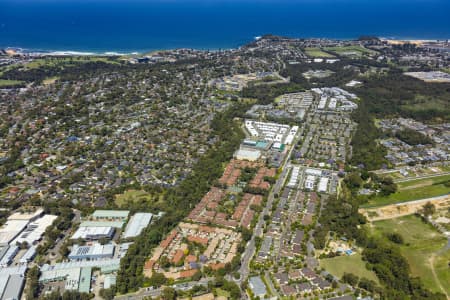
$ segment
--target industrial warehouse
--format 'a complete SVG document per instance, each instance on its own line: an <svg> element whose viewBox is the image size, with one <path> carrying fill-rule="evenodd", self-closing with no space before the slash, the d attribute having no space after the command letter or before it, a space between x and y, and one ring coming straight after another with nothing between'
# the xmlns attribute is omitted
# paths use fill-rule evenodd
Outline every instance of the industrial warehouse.
<svg viewBox="0 0 450 300"><path fill-rule="evenodd" d="M288 181L286 186L290 188L295 188L307 191L316 191L320 193L324 193L328 194L335 193L338 185L339 179L336 172L329 170L325 169L313 168L308 168L303 166L297 165L293 165L291 169L290 177Z"/></svg>
<svg viewBox="0 0 450 300"><path fill-rule="evenodd" d="M137 236L149 225L155 216L151 213L142 213L138 212L129 218L130 212L126 210L96 210L90 215L82 219L79 226L70 238L77 243L71 247L70 252L67 256L68 261L51 265L47 264L41 267L41 274L38 282L44 285L47 291L58 290L75 290L90 293L92 278L96 278L103 283L105 288L111 286L116 280L116 273L120 266L120 260L126 253L132 242L120 243L120 238L130 240ZM160 213L155 217L159 217L164 213Z"/></svg>

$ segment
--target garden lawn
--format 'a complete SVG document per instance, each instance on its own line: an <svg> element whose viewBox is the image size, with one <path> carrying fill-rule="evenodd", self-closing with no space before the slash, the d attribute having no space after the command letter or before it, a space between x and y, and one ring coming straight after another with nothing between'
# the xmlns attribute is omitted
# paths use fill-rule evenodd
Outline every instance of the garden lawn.
<svg viewBox="0 0 450 300"><path fill-rule="evenodd" d="M344 273L351 273L361 278L365 277L378 283L378 280L374 272L366 269L366 263L362 260L361 254L357 253L349 256L340 256L332 258L320 259L320 266L333 275L341 279Z"/></svg>
<svg viewBox="0 0 450 300"><path fill-rule="evenodd" d="M124 206L126 203L133 202L131 203L140 202L144 202L142 201L148 202L161 200L162 195L160 195L160 199L154 199L154 196L153 196L145 191L141 190L128 190L123 193L115 196L115 204L120 207Z"/></svg>

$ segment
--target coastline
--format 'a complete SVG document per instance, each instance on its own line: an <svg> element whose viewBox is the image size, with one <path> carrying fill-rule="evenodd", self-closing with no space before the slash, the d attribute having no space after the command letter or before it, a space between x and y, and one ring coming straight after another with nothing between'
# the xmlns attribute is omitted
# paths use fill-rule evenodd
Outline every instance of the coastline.
<svg viewBox="0 0 450 300"><path fill-rule="evenodd" d="M24 54L32 56L127 56L147 54L153 52L166 51L180 49L190 49L200 51L211 51L211 52L223 50L231 50L239 48L241 46L231 46L226 48L218 47L191 47L187 46L173 47L156 47L153 49L141 49L137 50L133 49L125 50L116 50L112 49L98 50L82 49L78 50L68 49L55 50L51 49L27 48L16 46L0 46L0 50L12 50L20 54ZM420 44L430 42L434 42L450 40L450 38L444 38L440 39L432 38L407 38L385 37L377 37L381 40L391 43L406 43ZM353 40L353 41L358 39L357 37L347 38L310 37L296 37L286 36L295 39L295 38L306 39L324 39L340 41ZM262 38L262 36L256 36L251 39L247 42L258 40Z"/></svg>

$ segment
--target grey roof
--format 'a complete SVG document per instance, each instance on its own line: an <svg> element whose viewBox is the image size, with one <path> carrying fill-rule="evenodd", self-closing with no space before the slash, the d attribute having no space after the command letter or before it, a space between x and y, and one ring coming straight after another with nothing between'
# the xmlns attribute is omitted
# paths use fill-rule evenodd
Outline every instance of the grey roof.
<svg viewBox="0 0 450 300"><path fill-rule="evenodd" d="M145 228L149 225L153 216L153 214L149 213L135 213L137 214L133 215L126 227L123 237L125 238L134 237L138 236L142 231Z"/></svg>
<svg viewBox="0 0 450 300"><path fill-rule="evenodd" d="M266 294L267 293L265 285L262 280L259 276L254 276L256 277L251 277L249 280L249 284L251 289L255 296L262 296Z"/></svg>
<svg viewBox="0 0 450 300"><path fill-rule="evenodd" d="M0 300L19 300L24 286L26 266L21 266L19 267L1 268L0 275Z"/></svg>
<svg viewBox="0 0 450 300"><path fill-rule="evenodd" d="M301 244L304 236L304 231L302 230L296 230L293 242L293 244Z"/></svg>
<svg viewBox="0 0 450 300"><path fill-rule="evenodd" d="M16 274L14 275L10 275L5 289L4 290L2 294L2 300L19 300L22 293L23 288L25 279L23 275L20 275Z"/></svg>

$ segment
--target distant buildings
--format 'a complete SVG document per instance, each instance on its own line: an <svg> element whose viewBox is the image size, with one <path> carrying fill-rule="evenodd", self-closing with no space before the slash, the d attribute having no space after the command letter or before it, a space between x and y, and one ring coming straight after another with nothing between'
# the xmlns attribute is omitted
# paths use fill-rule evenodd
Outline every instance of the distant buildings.
<svg viewBox="0 0 450 300"><path fill-rule="evenodd" d="M317 108L318 110L331 111L351 111L355 110L358 106L355 102L351 101L357 99L356 95L348 92L340 88L334 87L330 88L315 88L311 90L319 95L320 99Z"/></svg>
<svg viewBox="0 0 450 300"><path fill-rule="evenodd" d="M291 170L290 178L286 186L290 188L295 188L304 189L308 191L316 191L320 193L329 193L331 194L336 192L337 187L339 180L336 172L325 169L314 168L310 168L302 166L294 165Z"/></svg>
<svg viewBox="0 0 450 300"><path fill-rule="evenodd" d="M411 119L399 118L394 119L384 119L379 121L378 126L384 131L389 131L395 133L407 129L415 131L427 137L431 140L430 144L422 145L411 145L395 137L387 138L379 141L387 150L386 158L392 165L396 166L432 163L450 160L450 124L438 124L428 125Z"/></svg>
<svg viewBox="0 0 450 300"><path fill-rule="evenodd" d="M262 122L250 120L245 120L245 128L253 138L260 139L270 142L277 142L285 144L289 144L293 142L293 138L296 134L298 130L298 126L291 127L288 125L286 125L275 123Z"/></svg>
<svg viewBox="0 0 450 300"><path fill-rule="evenodd" d="M427 72L405 72L404 74L421 80L427 82L450 82L450 74L440 71L431 71Z"/></svg>
<svg viewBox="0 0 450 300"><path fill-rule="evenodd" d="M235 91L239 91L246 87L251 82L263 83L278 82L286 82L286 79L282 78L278 73L272 72L256 72L258 73L240 74L236 74L231 76L227 76L220 78L214 79L209 82L209 85L215 88L220 90ZM267 82L263 80L268 80Z"/></svg>

